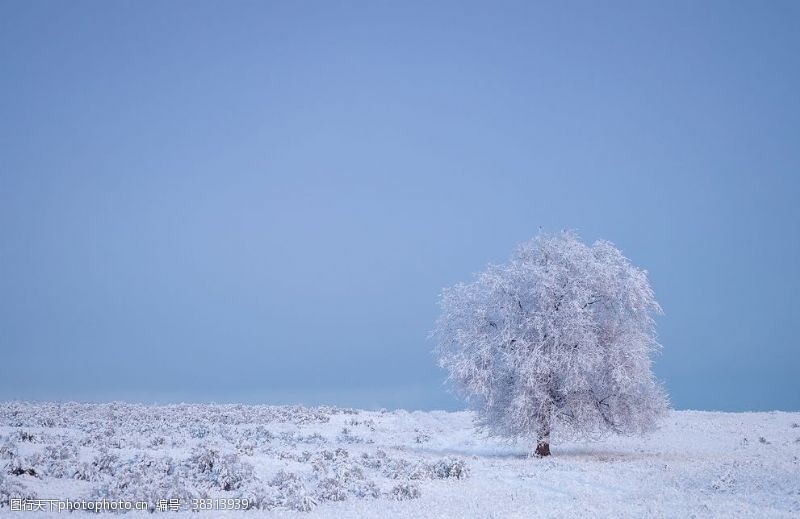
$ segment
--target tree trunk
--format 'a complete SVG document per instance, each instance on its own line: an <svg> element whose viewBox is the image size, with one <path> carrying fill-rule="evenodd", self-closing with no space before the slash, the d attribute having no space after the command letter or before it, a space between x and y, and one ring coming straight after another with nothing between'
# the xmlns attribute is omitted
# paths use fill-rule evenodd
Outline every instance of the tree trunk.
<svg viewBox="0 0 800 519"><path fill-rule="evenodd" d="M546 406L545 410L540 417L538 430L537 433L537 445L534 453L536 457L550 456L550 433L552 409L552 404Z"/></svg>
<svg viewBox="0 0 800 519"><path fill-rule="evenodd" d="M539 440L535 452L535 457L541 457L547 456L551 455L548 441Z"/></svg>

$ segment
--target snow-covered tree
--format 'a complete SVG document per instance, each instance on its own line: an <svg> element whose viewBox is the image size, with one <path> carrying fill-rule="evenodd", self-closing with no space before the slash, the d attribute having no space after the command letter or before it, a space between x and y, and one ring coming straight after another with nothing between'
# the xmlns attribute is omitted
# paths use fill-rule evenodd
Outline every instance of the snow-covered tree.
<svg viewBox="0 0 800 519"><path fill-rule="evenodd" d="M448 379L476 411L478 426L489 434L511 438L529 438L536 441L535 455L548 456L551 433L561 438L596 437L605 433L640 434L652 430L668 407L667 396L651 371L651 354L660 348L655 335L653 315L661 312L643 269L636 268L609 241L597 241L591 246L584 245L575 232L565 231L555 235L539 234L534 240L519 245L507 264L491 265L472 282L444 289L439 300L442 311L433 334L438 343L436 350L440 365L450 373Z"/></svg>

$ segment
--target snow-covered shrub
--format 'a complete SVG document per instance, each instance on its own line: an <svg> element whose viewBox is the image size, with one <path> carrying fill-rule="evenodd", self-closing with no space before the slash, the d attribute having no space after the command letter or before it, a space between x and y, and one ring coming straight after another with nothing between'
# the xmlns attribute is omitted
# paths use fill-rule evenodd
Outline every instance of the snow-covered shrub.
<svg viewBox="0 0 800 519"><path fill-rule="evenodd" d="M110 453L107 449L102 449L90 463L82 463L77 467L74 478L87 481L97 481L106 476L114 476L120 461L119 455Z"/></svg>
<svg viewBox="0 0 800 519"><path fill-rule="evenodd" d="M469 468L464 460L453 457L447 457L437 461L430 466L430 471L433 478L440 479L445 479L449 478L462 479L468 477L469 473Z"/></svg>
<svg viewBox="0 0 800 519"><path fill-rule="evenodd" d="M395 500L405 500L416 499L421 496L421 492L419 486L416 484L405 482L393 487L389 492L388 497Z"/></svg>
<svg viewBox="0 0 800 519"><path fill-rule="evenodd" d="M329 451L322 451L316 455L312 463L314 475L319 480L317 494L321 500L343 500L349 495L359 498L372 498L379 497L380 491L375 483L366 479L358 460L350 459L346 450L338 448L335 452Z"/></svg>
<svg viewBox="0 0 800 519"><path fill-rule="evenodd" d="M335 477L337 480L341 480L347 482L364 479L364 475L363 471L355 462L347 460L339 460L320 465L315 465L314 469L326 475Z"/></svg>
<svg viewBox="0 0 800 519"><path fill-rule="evenodd" d="M318 433L313 433L308 435L304 435L296 431L283 431L279 437L281 442L288 446L293 447L299 443L308 444L314 444L318 445L326 443L328 441L323 436Z"/></svg>
<svg viewBox="0 0 800 519"><path fill-rule="evenodd" d="M402 458L386 458L381 464L382 474L389 479L400 479L421 480L430 478L430 469L425 463L416 461L412 462Z"/></svg>
<svg viewBox="0 0 800 519"><path fill-rule="evenodd" d="M119 462L112 470L114 477L102 478L100 484L94 487L90 493L90 497L94 499L104 498L115 501L148 501L149 510L154 511L157 500L170 499L179 499L183 506L187 508L195 494L185 484L185 477L178 473L177 467L171 456L153 457L148 454L137 454L133 458Z"/></svg>
<svg viewBox="0 0 800 519"><path fill-rule="evenodd" d="M260 444L268 443L274 440L275 437L273 433L262 425L258 425L253 431L252 438Z"/></svg>
<svg viewBox="0 0 800 519"><path fill-rule="evenodd" d="M205 447L198 447L193 451L191 456L185 463L191 474L200 475L198 481L208 486L226 491L240 489L244 483L253 478L253 466L249 463L242 461L236 453L221 453L216 449Z"/></svg>
<svg viewBox="0 0 800 519"><path fill-rule="evenodd" d="M220 454L218 450L207 448L199 447L194 449L187 463L191 468L202 474L210 474L220 457Z"/></svg>
<svg viewBox="0 0 800 519"><path fill-rule="evenodd" d="M425 443L431 440L431 436L427 433L418 429L415 429L416 434L415 439L415 443L416 443L420 444Z"/></svg>
<svg viewBox="0 0 800 519"><path fill-rule="evenodd" d="M345 425L353 427L363 426L371 432L374 432L376 429L376 425L373 419L369 419L359 420L353 418L345 422Z"/></svg>
<svg viewBox="0 0 800 519"><path fill-rule="evenodd" d="M373 497L378 497L380 492L375 483L367 479L362 468L357 460L353 460L348 457L339 455L332 458L323 457L315 459L312 465L315 477L319 479L321 488L335 486L332 482L326 480L336 481L335 488L340 489L343 494L350 495L358 498Z"/></svg>
<svg viewBox="0 0 800 519"><path fill-rule="evenodd" d="M51 428L55 427L57 423L54 417L50 416L41 416L38 420L38 425L41 427Z"/></svg>
<svg viewBox="0 0 800 519"><path fill-rule="evenodd" d="M41 441L37 436L30 432L25 430L18 430L11 433L10 437L12 441L21 442L39 443Z"/></svg>
<svg viewBox="0 0 800 519"><path fill-rule="evenodd" d="M102 450L93 460L92 465L97 468L97 473L113 475L115 468L119 461L119 455L110 453L106 450Z"/></svg>
<svg viewBox="0 0 800 519"><path fill-rule="evenodd" d="M111 480L92 489L90 493L90 498L95 500L102 499L113 501L138 502L142 501L147 502L149 512L155 511L158 500L179 500L183 509L189 509L191 502L197 495L187 488L182 480L175 475L159 479L138 478L124 483L119 480Z"/></svg>
<svg viewBox="0 0 800 519"><path fill-rule="evenodd" d="M172 457L168 456L160 456L156 457L146 453L139 453L127 460L119 462L117 467L109 469L116 475L134 474L151 475L156 478L166 475L173 475L176 471L176 465ZM104 465L113 463L113 455L109 456L105 455L98 458L98 466L103 467Z"/></svg>
<svg viewBox="0 0 800 519"><path fill-rule="evenodd" d="M4 439L0 444L0 460L10 460L18 455L18 451L15 443L8 439Z"/></svg>
<svg viewBox="0 0 800 519"><path fill-rule="evenodd" d="M284 431L279 434L279 438L280 442L287 446L292 447L296 446L298 433L294 431Z"/></svg>
<svg viewBox="0 0 800 519"><path fill-rule="evenodd" d="M458 479L466 478L470 473L465 460L454 457L448 457L431 462L419 461L410 461L403 458L395 458L387 456L385 452L379 449L376 455L372 456L364 452L359 460L362 466L374 470L379 470L383 476L389 479L399 479L416 480L453 478Z"/></svg>
<svg viewBox="0 0 800 519"><path fill-rule="evenodd" d="M78 448L69 443L60 445L47 445L42 452L36 453L28 457L28 463L41 475L49 476L57 478L71 478L76 475L78 464Z"/></svg>
<svg viewBox="0 0 800 519"><path fill-rule="evenodd" d="M194 424L189 430L190 437L196 439L202 439L207 437L210 432L210 428L204 424Z"/></svg>
<svg viewBox="0 0 800 519"><path fill-rule="evenodd" d="M344 427L337 438L337 440L343 443L351 444L360 443L364 443L364 439L352 433L352 430L346 427Z"/></svg>
<svg viewBox="0 0 800 519"><path fill-rule="evenodd" d="M366 452L362 453L360 460L361 464L366 467L370 469L377 470L381 468L383 464L387 459L387 454L381 449L377 449L375 455L371 455Z"/></svg>
<svg viewBox="0 0 800 519"><path fill-rule="evenodd" d="M279 471L268 484L275 489L274 506L299 511L310 511L316 506L318 502L316 497L307 489L303 480L296 474L284 471Z"/></svg>
<svg viewBox="0 0 800 519"><path fill-rule="evenodd" d="M349 493L354 496L361 499L368 498L378 498L381 494L380 490L374 481L365 479L361 480L355 480L349 483L348 488Z"/></svg>
<svg viewBox="0 0 800 519"><path fill-rule="evenodd" d="M303 451L299 453L292 451L282 450L284 451L277 451L276 456L279 459L285 460L286 459L295 461L299 463L304 463L308 462L312 455L309 451Z"/></svg>
<svg viewBox="0 0 800 519"><path fill-rule="evenodd" d="M255 453L256 445L254 441L243 439L239 439L235 444L236 452L240 455L251 456Z"/></svg>
<svg viewBox="0 0 800 519"><path fill-rule="evenodd" d="M277 507L279 501L277 497L278 493L273 486L265 485L260 481L254 480L247 483L234 494L235 498L240 499L247 499L248 503L248 509L266 510L270 510Z"/></svg>
<svg viewBox="0 0 800 519"><path fill-rule="evenodd" d="M328 461L334 461L348 459L349 457L349 451L344 448L339 447L332 451L326 449L318 452L315 459L320 459Z"/></svg>
<svg viewBox="0 0 800 519"><path fill-rule="evenodd" d="M344 501L347 497L347 492L344 487L344 483L340 480L332 477L321 479L317 487L316 494L320 500L335 501Z"/></svg>
<svg viewBox="0 0 800 519"><path fill-rule="evenodd" d="M14 478L8 476L2 472L0 472L0 509L10 506L10 499L36 499L36 494L30 490L27 489Z"/></svg>
<svg viewBox="0 0 800 519"><path fill-rule="evenodd" d="M37 477L39 476L38 472L34 469L30 459L26 458L14 457L7 462L5 472L10 475L17 476L27 475Z"/></svg>
<svg viewBox="0 0 800 519"><path fill-rule="evenodd" d="M316 409L299 406L283 406L274 408L275 412L275 421L291 423L302 425L313 423L328 423L330 420L330 415L339 412L337 408L321 407Z"/></svg>
<svg viewBox="0 0 800 519"><path fill-rule="evenodd" d="M306 444L314 444L318 445L325 444L327 441L325 437L320 434L316 432L308 435L300 435L297 440L298 442Z"/></svg>

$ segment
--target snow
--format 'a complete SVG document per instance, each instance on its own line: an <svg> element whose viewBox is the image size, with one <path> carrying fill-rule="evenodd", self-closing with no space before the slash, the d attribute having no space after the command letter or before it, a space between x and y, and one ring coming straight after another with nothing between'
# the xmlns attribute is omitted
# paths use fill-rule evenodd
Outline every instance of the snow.
<svg viewBox="0 0 800 519"><path fill-rule="evenodd" d="M800 513L800 413L735 413L671 411L658 430L646 438L610 437L598 442L553 442L551 458L527 458L530 446L523 442L508 443L476 433L471 412L369 411L328 407L217 405L65 404L9 402L0 404L0 500L23 496L45 499L152 499L181 499L183 511L154 513L189 517L192 498L247 498L260 507L244 511L203 511L208 517L521 517L798 517ZM8 502L0 507L0 517L57 517L65 512L12 512ZM126 517L153 517L153 513L132 511Z"/></svg>

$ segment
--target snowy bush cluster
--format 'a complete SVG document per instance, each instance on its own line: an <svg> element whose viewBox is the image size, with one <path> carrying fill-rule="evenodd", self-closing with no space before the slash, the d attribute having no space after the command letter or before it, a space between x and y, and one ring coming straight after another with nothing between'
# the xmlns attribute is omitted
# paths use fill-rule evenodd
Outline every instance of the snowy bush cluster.
<svg viewBox="0 0 800 519"><path fill-rule="evenodd" d="M184 405L150 406L117 403L105 404L33 404L0 402L0 507L7 507L12 498L83 499L135 502L146 501L150 511L155 511L157 501L179 500L181 509L191 510L196 500L231 498L246 500L248 509L309 511L323 503L363 499L405 500L418 498L422 493L419 483L424 480L463 480L470 472L463 458L404 452L381 441L380 424L374 418L360 419L356 410L327 407L215 405ZM70 495L59 495L57 489L70 488ZM419 433L409 431L408 444Z"/></svg>
<svg viewBox="0 0 800 519"><path fill-rule="evenodd" d="M662 428L646 439L617 436L598 442L565 442L555 445L551 458L531 459L527 440L512 442L475 432L473 412L357 411L349 409L228 405L193 405L65 404L0 402L0 517L5 517L16 499L144 502L155 515L162 513L157 503L172 500L179 510L194 510L198 502L213 504L199 509L203 517L271 516L358 517L570 517L580 514L590 517L799 517L800 509L800 413L711 413L671 410ZM247 502L248 512L215 514L215 500Z"/></svg>

